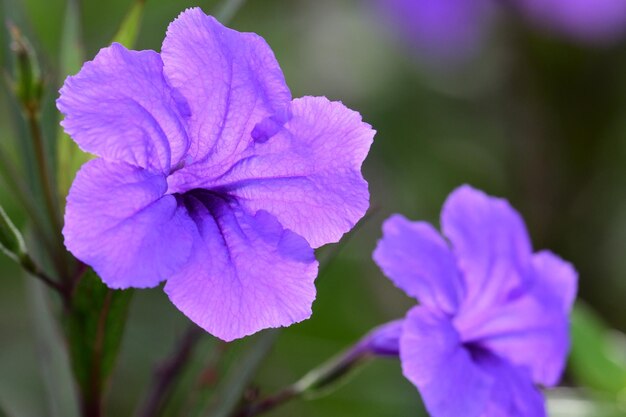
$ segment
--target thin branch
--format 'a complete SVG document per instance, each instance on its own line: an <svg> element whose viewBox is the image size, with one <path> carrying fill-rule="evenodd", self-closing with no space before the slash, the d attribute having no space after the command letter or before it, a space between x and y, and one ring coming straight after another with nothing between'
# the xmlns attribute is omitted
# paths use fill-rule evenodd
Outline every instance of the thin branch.
<svg viewBox="0 0 626 417"><path fill-rule="evenodd" d="M192 354L194 349L204 332L198 327L192 324L180 340L172 353L165 361L160 364L155 372L155 376L143 403L136 415L138 417L154 417L158 416L170 395L175 384Z"/></svg>
<svg viewBox="0 0 626 417"><path fill-rule="evenodd" d="M22 268L32 275L40 280L51 288L56 291L61 295L65 301L67 297L66 288L58 282L51 278L37 266L30 256L24 255L18 259L18 262Z"/></svg>
<svg viewBox="0 0 626 417"><path fill-rule="evenodd" d="M309 393L318 393L332 385L348 374L359 365L374 357L368 342L368 336L366 336L342 354L329 360L311 371L295 383L284 388L273 395L267 397L261 401L243 406L234 412L230 417L253 417L274 409L285 404L291 400L302 396Z"/></svg>
<svg viewBox="0 0 626 417"><path fill-rule="evenodd" d="M61 229L60 217L58 211L54 189L51 179L51 171L45 155L45 150L42 132L39 122L39 110L32 105L25 108L25 114L33 141L38 168L39 180L44 193L44 200L53 229L55 233L59 232Z"/></svg>

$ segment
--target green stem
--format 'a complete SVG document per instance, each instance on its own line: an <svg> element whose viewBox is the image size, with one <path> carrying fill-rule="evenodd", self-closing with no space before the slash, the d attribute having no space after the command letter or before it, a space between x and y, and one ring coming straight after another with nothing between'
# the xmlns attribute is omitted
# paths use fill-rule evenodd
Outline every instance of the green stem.
<svg viewBox="0 0 626 417"><path fill-rule="evenodd" d="M175 385L193 353L195 347L204 333L202 329L192 323L183 337L182 337L172 353L163 363L159 365L152 380L152 384L149 389L142 406L136 414L139 417L154 417L158 416L167 402Z"/></svg>
<svg viewBox="0 0 626 417"><path fill-rule="evenodd" d="M39 179L44 196L44 202L52 228L52 239L62 243L60 235L62 227L60 219L59 208L57 204L55 189L52 179L51 170L46 158L44 142L40 124L40 113L36 104L33 104L25 106L25 115L33 142L38 169L37 168ZM61 280L69 285L72 284L67 282L70 278L65 260L66 254L63 245L59 244L53 245L51 258L55 265Z"/></svg>
<svg viewBox="0 0 626 417"><path fill-rule="evenodd" d="M38 212L35 208L36 207L29 191L22 178L19 174L15 166L5 153L0 148L0 173L4 179L7 186L13 194L20 202L22 206L26 211L34 223L34 225L40 233L46 240L46 244L50 245L51 241L46 234L46 229Z"/></svg>
<svg viewBox="0 0 626 417"><path fill-rule="evenodd" d="M103 402L102 369L102 360L104 352L104 344L105 340L106 324L110 311L113 294L113 290L108 289L98 318L97 327L91 366L90 379L87 389L81 393L81 409L83 417L101 417L103 413Z"/></svg>
<svg viewBox="0 0 626 417"><path fill-rule="evenodd" d="M23 255L17 260L23 269L32 275L37 278L49 287L59 293L63 300L66 305L69 305L70 297L67 290L66 292L66 287L51 278L40 269L32 259L27 255Z"/></svg>
<svg viewBox="0 0 626 417"><path fill-rule="evenodd" d="M51 179L51 171L46 159L44 143L39 121L39 112L35 105L30 105L25 107L25 113L31 135L33 142L38 169L39 180L44 194L44 202L52 225L56 234L61 229L61 225L58 214L58 209L55 200L55 194Z"/></svg>
<svg viewBox="0 0 626 417"><path fill-rule="evenodd" d="M245 406L236 411L231 417L253 417L274 409L288 402L293 399L309 394L318 394L325 389L330 387L360 365L375 357L368 344L367 336L351 348L337 357L333 358L311 371L297 382L262 400L256 403Z"/></svg>

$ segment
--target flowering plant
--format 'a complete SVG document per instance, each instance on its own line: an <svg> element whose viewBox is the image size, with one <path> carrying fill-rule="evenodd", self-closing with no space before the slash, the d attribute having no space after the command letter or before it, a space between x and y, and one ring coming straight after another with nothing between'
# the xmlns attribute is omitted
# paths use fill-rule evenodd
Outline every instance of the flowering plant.
<svg viewBox="0 0 626 417"><path fill-rule="evenodd" d="M271 6L228 0L215 13L163 3L159 8L136 0L111 42L96 41L83 51L81 22L92 12L88 3L68 0L59 61L50 64L14 7L6 13L10 50L6 81L18 135L14 148L0 143L0 251L30 279L25 280L41 363L18 360L29 349L13 348L18 331L0 343L0 416L98 417L133 414L137 416L249 417L271 412L307 416L307 409L289 410L296 399L313 399L335 391L339 407L327 412L323 403L312 403L322 415L429 415L433 417L524 417L559 416L553 405L572 392L585 400L600 391L597 402L621 410L626 364L612 352L607 330L578 302L578 271L589 276L589 263L566 243L579 241L580 201L595 187L576 184L583 196L561 201L554 182L564 158L582 158L581 153L540 154L553 145L542 136L552 131L539 118L533 84L476 98L442 85L413 92L412 75L396 73L384 83L371 74L401 61L377 62L391 52L379 47L369 24L358 37L336 36L333 21L352 28L357 18L343 19L322 3L289 6L307 15L291 22L253 15ZM626 8L605 0L591 10L586 2L480 1L394 1L359 4L361 12L382 11L378 20L391 23L423 54L462 60L475 53L503 11L527 27L540 27L571 40L607 48L624 34ZM41 369L41 387L28 391L27 402L14 395L22 380L4 369L8 357L28 379L29 366ZM141 50L134 45L155 43L138 37L142 15L148 21L167 9L169 25L160 27L156 47ZM452 187L440 213L440 231L426 221L412 221L395 211L429 219L429 202L439 205ZM494 124L475 123L485 140L480 151L470 129L487 100ZM367 364L373 364L352 386L360 390L349 405L341 384ZM0 297L0 317L20 323L13 314L10 282ZM304 81L322 66L338 78L317 84ZM240 11L249 11L255 33L242 31L247 20L228 23ZM511 200L492 196L465 183L468 179ZM297 21L294 40L282 35ZM317 360L338 349L339 353L317 366ZM572 129L579 140L593 130ZM375 80L384 84L383 93L369 86ZM46 401L35 401L37 390L46 392ZM291 97L300 90L321 95ZM350 52L351 47L361 47L365 57ZM499 127L513 125L509 138ZM262 29L269 22L282 31ZM502 77L502 87L516 77ZM341 69L350 60L352 71Z"/></svg>

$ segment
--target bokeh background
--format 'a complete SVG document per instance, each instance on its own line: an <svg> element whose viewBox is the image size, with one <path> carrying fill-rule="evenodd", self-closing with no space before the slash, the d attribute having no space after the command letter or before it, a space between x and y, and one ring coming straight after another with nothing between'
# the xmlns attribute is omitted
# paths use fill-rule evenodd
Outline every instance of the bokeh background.
<svg viewBox="0 0 626 417"><path fill-rule="evenodd" d="M455 59L435 57L416 47L378 2L361 0L248 0L228 23L236 30L260 33L273 48L294 96L324 95L359 111L378 133L364 169L371 191L371 212L342 244L320 249L319 256L325 266L317 282L318 294L312 319L279 332L276 342L254 378L248 396L275 391L349 345L374 326L402 316L413 303L381 274L371 259L382 221L394 211L438 224L439 211L448 193L463 182L510 200L526 219L536 249L549 248L574 263L580 274L580 309L575 316L576 345L562 388L549 395L552 416L626 416L626 358L626 119L626 43L618 39L606 44L579 42L533 25L525 20L502 11L479 49L472 56ZM53 315L57 306L42 287L17 269L6 257L0 256L0 402L13 417L76 416L69 370ZM129 416L138 403L156 364L165 357L189 324L158 288L135 293L117 368L110 383L107 416ZM329 396L293 403L271 414L277 417L350 416L425 416L416 389L401 376L399 362L391 359L375 361ZM4 0L2 21L14 20L34 45L47 78L46 99L52 101L66 74L60 73L61 43L65 30L66 0ZM219 378L235 374L254 337L226 347L206 335L196 350L191 364L166 416L192 416L198 402L215 401ZM129 0L83 0L79 2L82 42L88 59L109 44L133 2ZM200 6L210 14L223 5L217 1L147 0L135 49L159 49L168 23L186 7ZM11 153L20 137L10 117L9 90L3 84L0 105L0 146ZM0 203L21 227L27 221L5 181L0 184ZM5 73L8 41L5 33L0 43ZM181 399L192 391L195 403Z"/></svg>

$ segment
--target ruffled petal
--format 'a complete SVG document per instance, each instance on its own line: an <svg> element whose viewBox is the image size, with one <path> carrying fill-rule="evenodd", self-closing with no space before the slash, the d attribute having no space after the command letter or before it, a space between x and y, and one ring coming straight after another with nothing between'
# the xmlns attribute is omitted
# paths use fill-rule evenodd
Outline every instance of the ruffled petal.
<svg viewBox="0 0 626 417"><path fill-rule="evenodd" d="M478 314L499 303L506 301L510 294L528 284L528 280L532 249L525 225L520 215L506 200L489 196L469 186L465 185L458 188L450 194L444 206L441 219L443 232L451 242L458 266L465 282L466 293L465 308Z"/></svg>
<svg viewBox="0 0 626 417"><path fill-rule="evenodd" d="M522 368L516 367L494 355L486 354L478 354L475 359L478 365L493 378L494 382L487 408L483 415L485 417L546 417L545 401L541 393L534 385L529 374Z"/></svg>
<svg viewBox="0 0 626 417"><path fill-rule="evenodd" d="M303 238L288 230L283 229L276 219L267 212L259 211L253 216L246 213L234 202L229 202L209 193L197 192L185 197L186 204L197 226L199 232L194 244L193 255L188 265L180 272L168 280L165 289L171 300L190 319L210 333L226 341L230 341L270 327L288 326L308 318L315 295L314 281L318 265L311 248Z"/></svg>
<svg viewBox="0 0 626 417"><path fill-rule="evenodd" d="M192 142L189 151L187 164L200 164L213 175L230 166L231 160L252 141L251 133L255 125L265 118L284 111L291 99L290 91L286 85L282 72L270 48L262 38L255 34L238 32L225 27L212 17L205 14L198 7L184 11L169 25L161 54L164 64L164 72L170 84L186 98L190 110L189 129ZM188 174L193 176L193 170Z"/></svg>
<svg viewBox="0 0 626 417"><path fill-rule="evenodd" d="M290 120L269 138L273 129L266 123L254 132L261 139L247 149L227 173L215 180L203 182L202 186L217 189L238 199L245 208L251 212L265 210L275 216L283 226L306 238L311 246L316 247L339 240L343 234L350 230L365 213L369 205L368 186L360 171L362 163L367 154L375 133L370 126L362 122L360 115L337 102L331 102L324 98L306 97L292 101Z"/></svg>
<svg viewBox="0 0 626 417"><path fill-rule="evenodd" d="M493 378L486 373L473 361L469 351L464 348L455 329L446 315L422 306L412 308L405 319L403 333L400 339L400 356L404 375L418 388L427 409L433 417L474 417L485 416L484 412L494 383Z"/></svg>
<svg viewBox="0 0 626 417"><path fill-rule="evenodd" d="M171 165L176 164L187 150L188 141L183 118L185 104L167 84L162 74L163 64L159 55L153 51L130 51L116 43L109 47L102 49L92 61L86 63L77 75L67 78L57 101L57 107L66 116L62 123L66 131L83 150L112 160L126 162L133 165L167 174Z"/></svg>
<svg viewBox="0 0 626 417"><path fill-rule="evenodd" d="M418 299L422 305L438 308L447 313L452 314L456 312L463 296L463 283L458 273L455 261L447 243L433 227L425 222L412 222L400 215L393 215L383 224L383 236L374 252L373 257L386 276L409 295Z"/></svg>
<svg viewBox="0 0 626 417"><path fill-rule="evenodd" d="M190 254L192 239L195 228L185 209L178 204L176 198L170 195L163 195L167 187L164 176L121 162L110 162L98 158L85 164L78 173L68 196L63 233L68 250L79 259L92 267L110 288L124 288L133 287L142 288L155 286L178 270L187 260Z"/></svg>

